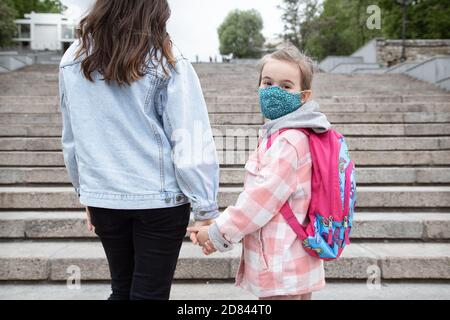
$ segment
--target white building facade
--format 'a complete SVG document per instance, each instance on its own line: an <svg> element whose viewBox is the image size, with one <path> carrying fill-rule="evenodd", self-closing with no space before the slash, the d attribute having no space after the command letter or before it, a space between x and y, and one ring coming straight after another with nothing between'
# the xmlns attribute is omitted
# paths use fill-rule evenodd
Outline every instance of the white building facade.
<svg viewBox="0 0 450 320"><path fill-rule="evenodd" d="M19 47L37 51L42 51L46 50L53 51L65 51L75 39L75 21L62 14L44 13L37 13L33 12L25 15L25 19L20 19L16 20L17 30L16 36L13 40L18 43Z"/></svg>

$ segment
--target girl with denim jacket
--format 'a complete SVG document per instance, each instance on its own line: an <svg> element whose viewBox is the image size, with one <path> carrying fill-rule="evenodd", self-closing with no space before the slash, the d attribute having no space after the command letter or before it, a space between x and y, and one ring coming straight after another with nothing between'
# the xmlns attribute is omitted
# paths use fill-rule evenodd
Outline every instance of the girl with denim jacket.
<svg viewBox="0 0 450 320"><path fill-rule="evenodd" d="M171 14L167 0L144 1L97 0L91 11L80 23L78 40L67 50L60 64L60 94L63 119L62 144L65 164L70 178L81 203L86 206L88 225L100 238L108 260L112 281L112 293L109 299L168 299L178 257L192 208L196 225L205 225L218 216L217 194L219 187L219 168L214 141L206 107L199 80L192 66L172 44L165 25Z"/></svg>

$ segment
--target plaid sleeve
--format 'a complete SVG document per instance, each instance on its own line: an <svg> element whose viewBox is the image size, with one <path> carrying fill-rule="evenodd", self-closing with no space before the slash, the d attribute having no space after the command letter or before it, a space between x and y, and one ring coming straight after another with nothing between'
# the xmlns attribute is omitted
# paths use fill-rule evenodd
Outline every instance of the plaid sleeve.
<svg viewBox="0 0 450 320"><path fill-rule="evenodd" d="M255 175L253 181L239 196L236 204L227 208L219 217L215 222L224 238L232 243L237 243L246 235L256 231L266 225L279 211L297 187L297 181L296 172L298 165L298 157L296 149L288 140L280 136L262 158L260 169L255 172L247 172Z"/></svg>

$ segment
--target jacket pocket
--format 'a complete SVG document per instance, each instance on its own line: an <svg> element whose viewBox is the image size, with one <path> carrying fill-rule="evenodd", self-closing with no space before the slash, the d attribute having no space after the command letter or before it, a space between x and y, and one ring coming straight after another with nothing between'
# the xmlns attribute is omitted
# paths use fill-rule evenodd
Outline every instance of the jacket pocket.
<svg viewBox="0 0 450 320"><path fill-rule="evenodd" d="M263 270L268 270L268 262L266 254L266 250L264 242L262 233L262 229L259 229L257 234L259 247L259 253L261 266Z"/></svg>
<svg viewBox="0 0 450 320"><path fill-rule="evenodd" d="M254 181L258 174L260 169L260 165L256 157L257 156L251 155L245 165L245 169L244 188L249 183Z"/></svg>

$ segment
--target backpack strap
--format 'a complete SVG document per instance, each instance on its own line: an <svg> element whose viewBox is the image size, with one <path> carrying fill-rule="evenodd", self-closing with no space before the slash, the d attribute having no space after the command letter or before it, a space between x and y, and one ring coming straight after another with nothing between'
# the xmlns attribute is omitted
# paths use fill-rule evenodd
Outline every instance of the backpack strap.
<svg viewBox="0 0 450 320"><path fill-rule="evenodd" d="M354 168L354 163L352 162L351 161L346 170L346 176L344 196L345 201L344 206L344 215L348 217L350 209L350 204L351 198L350 200L351 179L351 174ZM345 244L348 245L350 244L349 235L350 231L350 227L345 229L344 238Z"/></svg>
<svg viewBox="0 0 450 320"><path fill-rule="evenodd" d="M291 228L296 234L299 239L303 240L307 238L308 237L305 230L305 227L301 225L297 218L296 217L288 201L287 201L280 210L280 212L288 224Z"/></svg>
<svg viewBox="0 0 450 320"><path fill-rule="evenodd" d="M288 224L302 241L308 237L304 226L302 226L296 217L288 201L287 200L280 210L280 212ZM267 146L266 150L268 150L273 144L276 138L289 129L283 129L276 132L269 137L267 141ZM305 129L295 129L301 131L306 135L309 136L310 132Z"/></svg>

